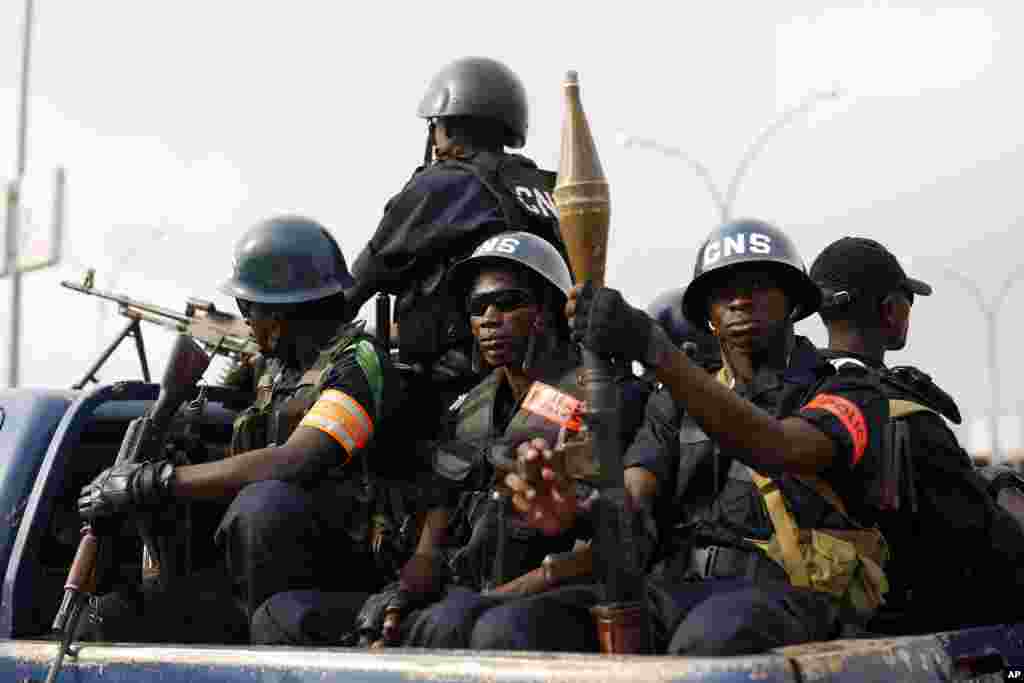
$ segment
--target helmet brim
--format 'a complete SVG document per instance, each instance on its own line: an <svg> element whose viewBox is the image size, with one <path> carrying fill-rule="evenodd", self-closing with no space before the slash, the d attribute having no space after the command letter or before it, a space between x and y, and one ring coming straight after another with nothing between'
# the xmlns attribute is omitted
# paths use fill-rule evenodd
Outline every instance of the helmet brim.
<svg viewBox="0 0 1024 683"><path fill-rule="evenodd" d="M684 292L682 305L684 316L692 323L704 329L708 328L708 301L710 290L715 281L739 268L771 266L784 278L783 290L794 305L792 321L797 322L814 314L820 309L822 302L822 291L804 272L783 260L765 259L757 262L740 262L715 269L696 279L689 284Z"/></svg>
<svg viewBox="0 0 1024 683"><path fill-rule="evenodd" d="M216 288L222 293L230 297L258 303L271 304L289 304L302 303L319 300L336 294L352 287L356 283L350 275L347 279L336 281L318 288L296 292L273 292L247 285L233 278L224 281Z"/></svg>

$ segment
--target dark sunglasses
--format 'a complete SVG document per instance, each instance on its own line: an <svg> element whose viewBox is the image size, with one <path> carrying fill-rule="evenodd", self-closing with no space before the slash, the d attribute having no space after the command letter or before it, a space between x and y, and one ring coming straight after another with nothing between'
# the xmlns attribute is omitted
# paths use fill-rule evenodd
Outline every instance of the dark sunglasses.
<svg viewBox="0 0 1024 683"><path fill-rule="evenodd" d="M468 314L475 317L483 316L489 307L493 305L499 312L506 313L534 304L534 298L531 292L521 289L505 289L469 297L466 306Z"/></svg>

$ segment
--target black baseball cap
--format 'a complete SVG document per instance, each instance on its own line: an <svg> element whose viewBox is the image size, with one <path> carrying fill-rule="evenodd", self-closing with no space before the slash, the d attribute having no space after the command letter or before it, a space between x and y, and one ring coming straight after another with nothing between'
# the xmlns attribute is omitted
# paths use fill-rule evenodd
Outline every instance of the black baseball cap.
<svg viewBox="0 0 1024 683"><path fill-rule="evenodd" d="M843 304L864 293L884 294L901 288L912 294L926 296L932 294L932 287L923 281L908 277L896 257L880 243L871 239L856 237L843 237L825 248L810 267L810 278L823 290L825 307Z"/></svg>

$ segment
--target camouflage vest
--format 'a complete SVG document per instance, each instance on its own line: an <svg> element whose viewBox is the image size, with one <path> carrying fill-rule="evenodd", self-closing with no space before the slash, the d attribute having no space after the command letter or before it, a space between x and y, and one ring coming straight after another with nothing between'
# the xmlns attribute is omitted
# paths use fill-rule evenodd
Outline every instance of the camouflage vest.
<svg viewBox="0 0 1024 683"><path fill-rule="evenodd" d="M548 381L535 381L503 430L495 425L495 407L498 389L503 378L500 372L493 372L467 394L460 405L455 431L456 441L491 446L496 442L509 443L539 437L555 443L563 426L580 429L570 412L563 409L572 403L569 398L579 401L584 397L578 378L579 368L574 364L569 368L559 367L545 377Z"/></svg>
<svg viewBox="0 0 1024 683"><path fill-rule="evenodd" d="M346 324L320 353L311 367L305 370L284 368L279 360L270 360L256 382L256 399L253 405L241 413L234 421L231 454L236 455L250 450L283 444L318 398L332 366L343 353L354 347L357 361L365 375L374 398L375 423L382 412L384 374L376 349L359 324Z"/></svg>
<svg viewBox="0 0 1024 683"><path fill-rule="evenodd" d="M449 472L458 472L451 478L459 480L463 492L458 510L453 514L451 539L459 548L449 562L458 581L477 590L502 583L533 569L550 553L570 550L573 540L572 533L554 537L545 537L509 513L507 499L494 499L490 494L495 475L494 458L513 459L515 444L539 436L554 444L564 430L579 431L578 416L574 411L582 395L577 376L577 363L560 363L542 376L549 382L534 381L503 430L496 422L495 411L499 388L504 379L499 371L493 372L462 399L455 428L456 442L472 454L473 462L451 456L448 461L456 465Z"/></svg>

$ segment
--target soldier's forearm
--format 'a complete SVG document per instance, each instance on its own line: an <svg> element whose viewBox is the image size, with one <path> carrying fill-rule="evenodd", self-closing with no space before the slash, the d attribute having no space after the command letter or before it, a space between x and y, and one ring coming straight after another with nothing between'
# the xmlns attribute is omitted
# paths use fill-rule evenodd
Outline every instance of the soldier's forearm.
<svg viewBox="0 0 1024 683"><path fill-rule="evenodd" d="M249 483L274 478L273 474L277 466L272 448L263 448L244 453L218 461L194 465L180 466L175 471L172 488L175 497L196 500L214 500L231 498Z"/></svg>
<svg viewBox="0 0 1024 683"><path fill-rule="evenodd" d="M416 552L420 554L433 555L437 554L446 541L449 518L449 511L445 508L435 508L428 511L420 537Z"/></svg>
<svg viewBox="0 0 1024 683"><path fill-rule="evenodd" d="M756 469L762 469L767 473L782 471L798 473L815 473L832 461L833 447L830 438L800 418L780 420L757 407L720 383L712 376L691 362L683 351L675 351L664 358L656 372L658 378L666 387L674 400L685 408L698 424L723 450L734 452L737 458Z"/></svg>
<svg viewBox="0 0 1024 683"><path fill-rule="evenodd" d="M310 479L323 471L341 450L328 436L317 430L300 427L284 445L253 450L218 461L178 467L175 471L172 488L175 497L190 499L215 500L232 497L248 484L266 480L299 481Z"/></svg>

